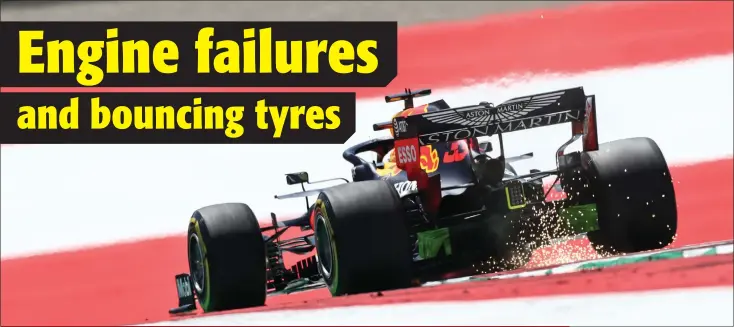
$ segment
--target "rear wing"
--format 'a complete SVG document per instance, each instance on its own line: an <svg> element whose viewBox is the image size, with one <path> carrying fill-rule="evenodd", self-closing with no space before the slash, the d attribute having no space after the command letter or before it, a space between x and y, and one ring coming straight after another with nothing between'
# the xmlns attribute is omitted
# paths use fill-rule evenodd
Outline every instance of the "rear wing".
<svg viewBox="0 0 734 327"><path fill-rule="evenodd" d="M404 109L414 108L413 100L414 98L426 96L431 94L431 89L422 89L417 91L413 91L409 89L405 89L404 93L397 94L385 96L385 101L388 103L398 101L404 101Z"/></svg>
<svg viewBox="0 0 734 327"><path fill-rule="evenodd" d="M591 116L595 109L594 96L586 96L582 87L562 90L515 98L494 106L490 103L483 102L478 105L467 106L447 109L404 117L396 117L391 121L396 141L406 139L417 138L421 146L442 142L448 142L482 136L489 136L500 133L506 133L559 124L577 122L583 124L587 116Z"/></svg>
<svg viewBox="0 0 734 327"><path fill-rule="evenodd" d="M426 181L427 177L422 174L418 156L420 147L441 142L450 142L482 136L487 136L567 123L572 123L571 139L559 149L557 155L561 157L566 146L581 137L584 151L598 150L598 141L596 125L595 95L585 95L582 87L568 89L515 98L495 106L485 102L476 105L446 109L403 117L394 117L390 124L375 125L375 130L392 126L394 133L397 166L406 171L410 180Z"/></svg>

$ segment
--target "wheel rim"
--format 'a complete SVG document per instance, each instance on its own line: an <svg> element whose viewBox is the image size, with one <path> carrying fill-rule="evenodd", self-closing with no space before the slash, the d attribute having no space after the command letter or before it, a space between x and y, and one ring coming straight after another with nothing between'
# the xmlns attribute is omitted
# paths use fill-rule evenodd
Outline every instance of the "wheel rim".
<svg viewBox="0 0 734 327"><path fill-rule="evenodd" d="M206 269L204 263L204 256L198 236L195 234L191 234L189 241L189 264L191 276L194 283L194 287L198 295L199 294L204 294L204 290L206 277Z"/></svg>
<svg viewBox="0 0 734 327"><path fill-rule="evenodd" d="M330 279L333 267L333 255L331 247L331 236L327 229L325 220L321 214L317 214L315 230L316 236L318 264L322 274L325 279Z"/></svg>

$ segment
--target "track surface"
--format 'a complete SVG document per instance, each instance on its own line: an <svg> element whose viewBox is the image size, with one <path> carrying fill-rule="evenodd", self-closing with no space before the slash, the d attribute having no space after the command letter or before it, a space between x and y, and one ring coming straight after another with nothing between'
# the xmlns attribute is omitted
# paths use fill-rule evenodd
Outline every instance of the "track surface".
<svg viewBox="0 0 734 327"><path fill-rule="evenodd" d="M718 255L716 256L633 264L573 274L553 275L543 277L480 281L392 291L378 294L365 294L336 298L329 298L327 289L323 289L273 298L273 303L266 307L220 313L228 315L237 312L261 312L279 310L327 308L360 305L379 305L417 302L470 301L527 297L588 294L613 291L618 292L632 291L694 288L698 287L729 286L734 283L734 263L731 255ZM323 298L317 299L316 293L323 293Z"/></svg>
<svg viewBox="0 0 734 327"><path fill-rule="evenodd" d="M402 26L428 22L465 19L483 15L541 8L564 7L581 1L425 1L421 2L411 1L63 1L18 1L8 3L4 1L0 19L10 21L144 21L148 20L157 21L169 20L186 21L241 21L264 20L278 21L291 20L377 20L398 21Z"/></svg>
<svg viewBox="0 0 734 327"><path fill-rule="evenodd" d="M185 243L185 237L173 237L156 240L98 248L81 251L2 261L2 325L36 324L127 324L168 320L167 309L175 304L175 289L172 276L187 270L185 252L180 249ZM298 307L302 308L341 304L358 304L368 300L377 303L399 299L412 302L417 299L438 300L444 297L471 299L473 295L484 298L501 296L550 294L554 292L585 292L591 290L600 291L628 287L661 288L686 285L686 279L691 285L704 286L730 273L731 265L727 268L717 264L716 273L688 274L693 270L685 269L679 277L651 278L646 275L639 275L640 281L628 275L638 270L632 269L621 275L606 273L598 277L625 277L588 282L592 277L564 286L564 282L555 283L554 280L576 280L568 276L548 281L511 281L507 286L497 287L495 283L486 284L495 286L465 292L467 286L451 285L439 289L398 291L393 298L371 299L368 295L331 300L324 289L268 299L268 307L260 310ZM718 179L731 180L734 168L730 159L691 167L674 168L671 173L675 181L681 219L677 246L732 238L732 205L709 206L710 203L729 203L733 196L731 184L716 183ZM559 251L536 251L533 259L537 266L552 261L564 260L565 254L587 248L583 241L578 241L569 252ZM79 309L95 307L80 316ZM39 307L45 308L43 315L35 314ZM702 284L692 281L697 278L707 281ZM660 282L659 287L653 287L652 281ZM669 263L657 263L667 269ZM585 283L594 283L587 288Z"/></svg>
<svg viewBox="0 0 734 327"><path fill-rule="evenodd" d="M731 53L731 43L716 41L722 34L731 40L731 3L717 6L694 5L695 9L687 9L681 4L665 5L667 14L651 20L624 14L638 13L640 9L635 4L623 5L629 11L617 10L616 16L588 11L583 21L573 20L580 28L558 28L566 17L547 15L544 21L527 17L508 28L506 23L489 20L477 25L459 23L459 33L441 33L446 25L411 31L413 55L423 52L412 65L401 65L403 80L394 87L423 86L413 82L433 83L440 76L451 75L444 86L454 86L464 78L496 77L521 68L540 73L545 69L578 72L610 66L682 59L709 54ZM132 244L23 259L2 260L2 324L122 324L167 319L165 311L176 299L171 275L186 270L182 239L173 237ZM456 298L461 299L506 297L563 293L683 286L731 285L731 256L727 261L708 262L706 258L691 259L674 263L657 263L612 269L586 275L582 278L554 277L533 280L489 281L469 290L465 285L447 285L434 288L392 292L378 299L362 296L339 299L300 298L298 294L269 301L272 307L340 305L345 302L388 302ZM165 2L166 8L143 2L86 2L82 4L4 4L2 12L2 20L69 20L179 19L194 17L204 20L276 19L271 12L252 5L242 9L230 7L238 4L227 2L217 6L192 2ZM721 184L719 180L731 181L732 163L731 159L698 166L692 170L676 169L673 176L682 183L676 186L681 195L681 235L676 244L688 244L732 237L731 184ZM450 4L411 2L403 4L411 11L391 8L372 18L365 7L348 9L348 14L339 11L345 3L329 2L317 4L309 1L309 8L297 10L283 2L270 2L275 6L287 9L291 16L281 13L280 19L354 19L353 15L362 15L358 19L398 19L405 25L437 19L460 19L488 13L494 10L515 10L507 6L533 5L521 2ZM471 41L456 39L455 35L479 35L482 28L503 31L496 34L483 36L488 40L461 62L453 63L449 54L456 48ZM616 25L618 38L599 38L619 16L626 16L625 26ZM442 42L444 52L425 54L420 45L432 41ZM502 44L507 54L493 53L491 44ZM488 58L501 61L504 65L477 65ZM424 71L431 66L433 78L427 80ZM382 89L361 95L383 94ZM730 22L722 30L720 21ZM537 54L538 48L543 48L542 57ZM569 53L577 53L572 60L568 58ZM382 7L384 2L371 3ZM554 37L567 35L559 40Z"/></svg>
<svg viewBox="0 0 734 327"><path fill-rule="evenodd" d="M700 326L734 326L734 320L731 309L734 305L734 292L730 286L709 287L586 294L527 297L488 300L421 302L380 305L365 305L309 310L286 310L252 313L236 313L225 315L208 316L185 320L168 321L155 324L163 326L222 325L292 325L294 320L305 326L371 325L412 326L484 326L488 325L507 326ZM691 303L697 304L693 310Z"/></svg>
<svg viewBox="0 0 734 327"><path fill-rule="evenodd" d="M579 5L563 10L557 8L485 17L473 21L447 22L404 28L399 31L398 75L391 83L388 91L382 88L355 88L358 97L376 97L407 86L414 88L429 87L433 89L475 84L513 74L536 73L579 73L591 70L688 59L707 55L730 54L732 47L732 2L625 2L612 4L602 3ZM73 88L46 88L47 91L89 92L94 91L149 91L149 89L103 87L93 88L77 87ZM232 88L216 88L219 92L258 92L257 88ZM3 91L36 92L35 88L18 88L4 87ZM193 91L193 88L158 88L157 91ZM458 53L456 49L470 49ZM214 89L196 88L197 91Z"/></svg>

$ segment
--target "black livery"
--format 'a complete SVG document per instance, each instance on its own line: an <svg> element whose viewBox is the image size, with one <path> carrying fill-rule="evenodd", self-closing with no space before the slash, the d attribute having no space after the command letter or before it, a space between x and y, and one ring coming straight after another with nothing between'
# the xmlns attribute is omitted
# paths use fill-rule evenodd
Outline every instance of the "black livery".
<svg viewBox="0 0 734 327"><path fill-rule="evenodd" d="M325 285L334 296L403 288L442 278L449 273L470 274L515 269L526 264L533 250L556 239L585 234L599 253L627 253L661 248L671 243L678 227L675 196L666 160L655 142L647 138L635 138L599 143L596 125L596 98L579 87L511 99L498 105L488 103L452 108L443 100L415 107L412 99L430 94L430 90L410 91L385 98L387 102L405 101L405 109L390 121L373 125L375 130L389 129L394 137L377 138L349 147L342 156L353 165L352 180L332 179L342 184L320 189L306 189L306 184L315 184L306 172L286 174L287 185L300 184L303 191L275 198L306 197L306 211L298 218L282 221L272 214L270 226L261 226L248 205L236 203L212 205L195 211L188 226L189 273L176 276L180 304L172 313L195 309L194 295L205 312L264 305L267 294ZM506 158L502 134L563 123L571 124L571 138L556 151L556 168L519 175L510 163L532 157L532 153ZM290 267L284 265L282 252L309 254L316 253ZM492 144L478 139L497 134L499 156L489 156ZM566 146L580 139L584 150L566 154ZM552 189L562 189L565 199L553 201L547 200ZM294 228L302 230L302 236L284 239L284 231ZM377 154L377 161L369 162L358 155L367 151ZM551 189L543 186L542 178L553 178Z"/></svg>

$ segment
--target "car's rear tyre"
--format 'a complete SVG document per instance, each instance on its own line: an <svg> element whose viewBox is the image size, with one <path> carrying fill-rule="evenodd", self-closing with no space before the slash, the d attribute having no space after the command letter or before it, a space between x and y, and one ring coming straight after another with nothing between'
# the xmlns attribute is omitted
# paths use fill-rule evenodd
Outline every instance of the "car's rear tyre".
<svg viewBox="0 0 734 327"><path fill-rule="evenodd" d="M410 286L412 275L412 251L401 201L394 187L386 181L376 180L339 185L325 190L319 195L313 210L319 270L332 295L336 296L402 288Z"/></svg>
<svg viewBox="0 0 734 327"><path fill-rule="evenodd" d="M266 268L265 247L257 219L248 205L237 203L226 203L204 207L194 212L188 227L188 247L190 271L200 306L207 312L244 308L264 305L266 296Z"/></svg>
<svg viewBox="0 0 734 327"><path fill-rule="evenodd" d="M530 259L533 250L527 246L526 234L522 233L523 228L521 219L515 220L514 215L495 215L490 217L484 222L480 239L470 240L465 238L461 242L463 243L468 241L472 243L475 250L480 252L485 259L479 263L473 264L478 273L490 273L518 269L524 267Z"/></svg>
<svg viewBox="0 0 734 327"><path fill-rule="evenodd" d="M591 197L587 193L585 198L589 198L593 198L597 208L599 229L588 234L592 246L601 254L629 253L663 248L673 242L677 229L677 211L674 189L668 166L661 151L655 142L648 138L631 138L600 144L599 150L582 153L582 174L588 182L588 187L583 192L590 192Z"/></svg>

